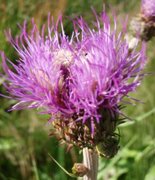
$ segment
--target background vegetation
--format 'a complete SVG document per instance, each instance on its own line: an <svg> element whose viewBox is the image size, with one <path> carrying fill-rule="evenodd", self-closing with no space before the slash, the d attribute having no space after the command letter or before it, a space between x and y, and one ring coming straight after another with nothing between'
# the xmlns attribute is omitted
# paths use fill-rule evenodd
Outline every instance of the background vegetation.
<svg viewBox="0 0 155 180"><path fill-rule="evenodd" d="M0 100L1 105L0 112L0 180L62 180L73 179L69 177L49 158L48 153L49 153L63 166L70 171L74 162L81 162L81 156L76 149L74 149L67 153L65 147L59 145L56 139L48 136L51 126L46 124L48 117L42 115L38 115L36 111L30 110L8 112L8 109L16 102L1 97ZM155 80L154 75L146 76L142 84L132 96L139 99L145 103L136 103L135 106L127 106L125 110L127 115L134 119L133 123L120 127L121 139L120 146L120 150L117 156L110 160L102 159L101 157L98 180L155 180L155 92ZM95 7L97 12L101 12L103 3L105 4L107 12L111 14L109 9L114 7L119 17L123 18L129 13L129 18L139 13L140 1L130 0L75 0L0 0L0 49L4 51L10 59L14 60L16 55L12 47L7 42L4 34L4 30L11 28L14 35L18 34L19 30L17 26L18 23L22 23L26 19L29 23L32 16L39 26L45 22L49 11L56 18L60 12L63 12L65 16L74 17L81 14L90 24L92 20L91 6ZM153 40L148 43L148 51L147 49L148 61L146 72L155 72L155 45L154 47L155 40ZM70 34L72 27L67 19L65 21L65 29L67 34ZM6 93L2 86L4 79L0 76L0 89L2 94ZM2 74L2 69L0 65L0 71Z"/></svg>

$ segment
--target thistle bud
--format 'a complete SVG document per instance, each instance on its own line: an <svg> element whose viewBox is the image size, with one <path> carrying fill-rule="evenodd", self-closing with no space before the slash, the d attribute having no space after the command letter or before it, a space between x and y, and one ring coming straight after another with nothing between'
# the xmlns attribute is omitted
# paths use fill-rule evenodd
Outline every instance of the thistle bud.
<svg viewBox="0 0 155 180"><path fill-rule="evenodd" d="M85 164L79 163L75 163L73 167L72 166L72 170L73 174L79 177L82 177L88 173L88 168L83 165Z"/></svg>

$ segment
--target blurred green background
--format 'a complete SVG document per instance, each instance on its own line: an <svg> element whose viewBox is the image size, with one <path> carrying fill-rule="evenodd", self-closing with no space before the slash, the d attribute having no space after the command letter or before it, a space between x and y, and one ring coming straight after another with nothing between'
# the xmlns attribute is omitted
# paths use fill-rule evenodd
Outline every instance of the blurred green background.
<svg viewBox="0 0 155 180"><path fill-rule="evenodd" d="M48 136L51 126L46 124L48 117L44 115L40 115L34 110L28 110L8 112L8 109L16 102L13 100L9 100L1 97L0 100L1 104L0 113L0 180L62 180L73 179L67 176L49 157L48 152L63 166L70 172L74 162L81 162L81 156L76 149L72 149L69 153L63 145L59 145L56 139ZM145 103L138 103L133 106L129 105L124 110L129 117L135 119L132 124L127 124L119 128L121 135L120 149L118 154L110 161L100 157L100 164L98 178L100 180L155 180L155 92L155 79L153 74L149 76L145 77L141 85L132 96L144 102ZM97 12L100 12L104 3L106 7L106 11L110 14L110 9L114 8L120 18L124 18L128 14L130 18L138 13L140 8L140 1L130 0L60 0L0 0L0 49L4 51L11 60L15 59L16 55L12 47L7 42L4 33L4 31L10 28L15 36L19 31L17 24L22 22L26 19L29 23L33 16L39 26L46 22L48 11L56 18L61 11L65 17L72 17L82 15L90 24L93 18L90 7L93 6ZM155 40L148 43L147 51L148 61L146 72L154 72L155 68ZM64 23L66 34L71 35L72 27L69 21L65 18ZM0 89L1 93L6 93L2 85L4 80L2 76L0 79ZM2 69L0 65L0 73L2 73Z"/></svg>

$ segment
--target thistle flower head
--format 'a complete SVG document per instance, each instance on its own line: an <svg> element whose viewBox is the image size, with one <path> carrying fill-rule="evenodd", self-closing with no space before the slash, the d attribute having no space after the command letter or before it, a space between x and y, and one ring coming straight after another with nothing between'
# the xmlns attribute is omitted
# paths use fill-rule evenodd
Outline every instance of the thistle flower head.
<svg viewBox="0 0 155 180"><path fill-rule="evenodd" d="M93 148L99 144L105 148L104 152L108 152L106 148L107 147L112 149L112 142L115 142L115 151L108 156L112 156L117 152L118 136L115 131L120 112L120 107L123 103L122 98L128 97L128 93L135 91L136 87L140 84L141 78L141 71L145 64L145 48L143 47L138 51L135 49L131 50L124 38L124 26L119 34L117 31L117 23L114 17L113 29L111 25L109 17L103 12L100 17L96 15L95 27L92 30L85 21L81 18L74 20L74 30L72 38L69 39L64 32L62 22L59 20L62 31L58 34L58 28L53 23L51 27L48 23L48 33L46 36L43 28L40 34L33 22L33 29L30 35L26 32L26 28L24 27L20 36L15 40L9 35L10 41L20 57L15 64L9 61L15 70L11 70L7 65L5 57L3 53L3 67L7 76L7 80L6 87L11 95L19 101L12 109L44 107L52 115L53 123L55 129L53 134L57 135L62 139L69 143L77 145L81 148L86 147Z"/></svg>
<svg viewBox="0 0 155 180"><path fill-rule="evenodd" d="M155 0L142 0L141 5L141 12L143 16L147 19L155 21Z"/></svg>

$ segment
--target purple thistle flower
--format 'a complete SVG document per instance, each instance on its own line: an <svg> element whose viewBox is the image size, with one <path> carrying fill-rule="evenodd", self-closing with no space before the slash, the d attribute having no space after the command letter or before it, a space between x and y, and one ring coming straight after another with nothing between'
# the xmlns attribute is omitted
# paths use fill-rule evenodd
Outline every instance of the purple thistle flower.
<svg viewBox="0 0 155 180"><path fill-rule="evenodd" d="M17 99L18 103L11 109L19 109L44 107L48 113L52 115L53 124L55 128L54 134L59 134L59 137L67 142L78 145L80 147L88 147L92 148L103 142L105 148L111 143L115 143L115 150L109 156L113 156L118 149L115 131L120 112L120 107L123 103L122 98L128 97L128 93L133 92L140 83L142 76L141 71L144 67L145 63L145 46L142 46L141 50L137 51L136 49L131 50L124 38L124 31L125 27L122 28L122 32L118 33L117 28L116 18L114 18L114 29L110 23L110 18L103 12L99 18L96 14L96 20L94 29L89 28L88 24L81 18L74 21L74 32L70 39L65 35L61 19L58 20L57 25L50 25L50 19L48 25L48 32L45 36L44 25L40 34L34 22L32 23L33 27L30 36L26 30L26 24L22 29L21 35L14 40L9 33L8 36L11 43L19 55L19 58L14 65L2 52L3 64L3 68L7 77L7 82L5 86L13 98ZM6 61L10 62L14 69L13 71L8 67ZM58 33L58 23L61 27L61 33Z"/></svg>
<svg viewBox="0 0 155 180"><path fill-rule="evenodd" d="M144 17L150 20L151 20L155 21L155 0L142 0L141 5L141 12Z"/></svg>

